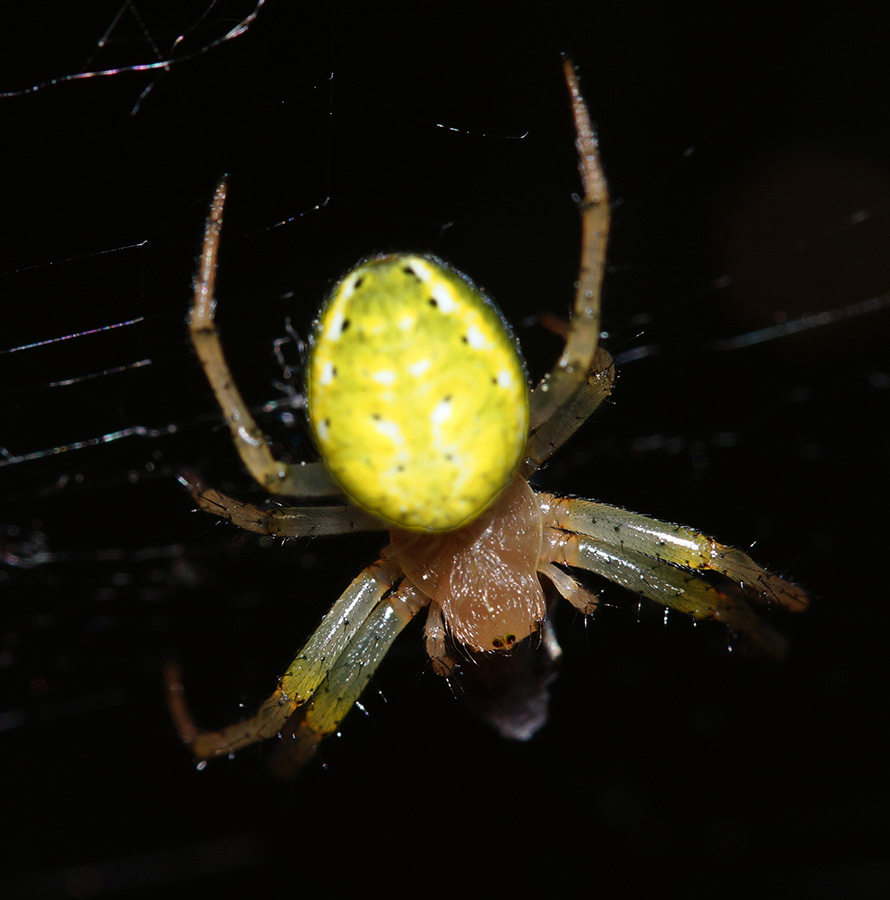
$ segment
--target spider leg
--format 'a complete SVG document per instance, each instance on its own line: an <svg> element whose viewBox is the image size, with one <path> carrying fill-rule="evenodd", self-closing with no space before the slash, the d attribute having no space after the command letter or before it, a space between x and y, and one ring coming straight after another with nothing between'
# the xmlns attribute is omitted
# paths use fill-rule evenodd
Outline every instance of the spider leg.
<svg viewBox="0 0 890 900"><path fill-rule="evenodd" d="M232 753L255 742L277 735L299 708L308 704L339 662L357 634L364 629L383 598L403 576L400 567L384 556L361 573L334 604L283 675L275 692L267 699L253 718L218 731L202 731L197 727L186 703L177 667L168 665L166 676L168 703L180 736L199 761Z"/></svg>
<svg viewBox="0 0 890 900"><path fill-rule="evenodd" d="M446 637L447 633L441 607L436 602L431 602L428 610L424 628L425 648L430 659L433 670L440 676L447 677L453 673L457 661L447 648Z"/></svg>
<svg viewBox="0 0 890 900"><path fill-rule="evenodd" d="M535 388L531 396L530 425L533 434L552 417L584 383L591 368L599 337L601 292L610 219L609 195L599 158L595 134L573 64L567 58L564 62L564 73L569 89L574 120L580 172L584 191L581 207L582 230L581 259L575 300L565 347L553 368Z"/></svg>
<svg viewBox="0 0 890 900"><path fill-rule="evenodd" d="M807 607L809 596L800 588L762 568L741 551L719 543L693 530L594 502L538 494L545 521L542 560L591 571L659 603L699 619L712 619L722 622L745 638L751 647L770 657L781 658L786 650L785 641L753 612L748 601L775 602L792 611L801 611ZM723 578L717 583L705 577L706 572Z"/></svg>
<svg viewBox="0 0 890 900"><path fill-rule="evenodd" d="M525 448L523 461L519 472L527 479L558 449L564 444L610 394L615 380L615 366L611 356L604 348L598 346L586 379L559 409L555 410L548 420L530 434Z"/></svg>
<svg viewBox="0 0 890 900"><path fill-rule="evenodd" d="M554 586L560 595L574 606L584 615L591 615L595 610L598 603L598 596L584 587L570 575L546 560L540 560L538 566L538 572L544 575Z"/></svg>
<svg viewBox="0 0 890 900"><path fill-rule="evenodd" d="M282 745L283 752L273 763L273 769L280 777L292 777L311 758L320 742L337 731L343 719L358 700L395 639L419 611L429 603L429 599L412 585L404 585L381 601L328 671L325 678L314 692L311 701L287 725L292 737Z"/></svg>
<svg viewBox="0 0 890 900"><path fill-rule="evenodd" d="M602 545L583 536L547 527L544 538L545 553L553 562L593 572L649 599L682 612L697 620L710 619L721 622L743 637L750 647L767 657L781 659L787 651L787 644L783 637L759 618L747 603L745 597L732 586L716 586L698 574L677 568L648 556L625 549L620 550Z"/></svg>
<svg viewBox="0 0 890 900"><path fill-rule="evenodd" d="M560 498L550 494L537 493L545 523L559 530L589 537L608 548L621 552L634 552L672 566L716 573L750 590L753 598L763 603L775 602L793 612L804 611L810 599L804 590L761 567L742 551L721 543L691 528L654 519L613 506L574 498Z"/></svg>
<svg viewBox="0 0 890 900"><path fill-rule="evenodd" d="M184 474L180 480L190 491L199 508L230 522L247 531L284 538L307 536L326 536L346 534L362 531L385 531L385 525L376 517L353 506L277 507L266 509L239 500L204 484L197 476L190 472Z"/></svg>
<svg viewBox="0 0 890 900"><path fill-rule="evenodd" d="M193 301L189 321L189 331L194 348L229 426L233 440L241 458L251 475L270 493L304 497L321 496L327 497L340 495L343 491L333 482L322 463L289 465L276 460L272 455L265 436L256 424L233 379L224 355L214 320L215 302L215 285L219 244L227 186L224 180L217 186L206 226L198 273L195 280Z"/></svg>

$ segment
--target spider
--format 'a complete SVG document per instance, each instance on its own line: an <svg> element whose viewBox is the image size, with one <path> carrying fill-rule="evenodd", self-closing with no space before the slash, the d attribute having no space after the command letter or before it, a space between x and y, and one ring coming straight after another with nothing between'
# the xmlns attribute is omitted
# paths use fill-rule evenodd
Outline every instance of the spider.
<svg viewBox="0 0 890 900"><path fill-rule="evenodd" d="M275 459L230 376L214 321L215 281L227 183L219 183L208 217L189 321L192 342L247 470L268 493L288 497L342 499L338 505L262 508L227 496L190 475L183 478L200 508L251 532L286 538L388 529L389 541L377 561L363 569L329 610L254 717L217 731L199 731L186 704L176 667L167 669L168 698L180 735L201 762L277 735L290 735L283 772L297 772L354 706L395 638L417 614L426 609L425 644L435 672L448 677L470 659L503 664L535 633L550 646L543 581L586 616L594 611L598 598L566 570L584 569L695 619L716 619L764 655L780 657L784 640L754 612L748 601L801 612L809 602L804 590L757 565L747 554L691 529L600 503L533 490L528 480L609 395L615 376L613 360L599 344L601 289L611 208L594 132L573 65L566 59L564 69L572 107L583 190L581 262L574 304L560 359L531 391L515 339L497 309L467 278L433 257L390 253L365 260L336 283L316 322L307 367L308 418L323 462L288 464ZM512 737L528 737L538 724L518 723L501 728Z"/></svg>

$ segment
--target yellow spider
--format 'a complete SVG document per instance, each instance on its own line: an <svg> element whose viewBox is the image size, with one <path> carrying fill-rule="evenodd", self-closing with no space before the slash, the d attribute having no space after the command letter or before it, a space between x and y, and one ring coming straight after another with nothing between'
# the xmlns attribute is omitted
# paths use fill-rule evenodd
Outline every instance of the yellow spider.
<svg viewBox="0 0 890 900"><path fill-rule="evenodd" d="M534 491L527 480L609 395L614 379L613 359L599 345L600 299L611 207L594 134L572 64L563 66L571 97L583 185L581 262L575 301L563 351L552 370L530 391L517 344L497 309L465 277L434 258L400 254L370 258L342 277L321 309L311 346L307 379L309 420L323 462L290 465L274 459L231 377L214 323L214 288L226 185L219 184L208 219L190 318L191 338L247 470L270 493L291 497L344 498L348 504L260 509L187 479L199 507L250 531L281 537L328 535L389 529L389 542L378 560L359 573L312 634L255 717L216 732L199 732L186 706L176 668L168 670L168 697L180 733L199 761L228 754L254 742L283 734L289 737L286 770L297 771L358 700L393 640L416 614L426 608L425 642L435 672L447 676L466 658L503 660L518 643L544 630L546 609L542 578L586 616L598 602L565 568L584 569L697 619L717 619L766 655L781 656L784 641L752 611L748 601L802 611L809 601L804 590L761 568L744 553L688 528L591 501Z"/></svg>

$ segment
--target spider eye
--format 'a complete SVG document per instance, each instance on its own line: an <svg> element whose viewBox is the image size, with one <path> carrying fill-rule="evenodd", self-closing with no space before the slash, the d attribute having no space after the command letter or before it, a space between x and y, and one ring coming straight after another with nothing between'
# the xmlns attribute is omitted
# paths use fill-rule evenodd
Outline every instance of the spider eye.
<svg viewBox="0 0 890 900"><path fill-rule="evenodd" d="M492 649L499 651L508 649L517 643L517 636L512 633L507 633L502 636L494 638L492 641Z"/></svg>
<svg viewBox="0 0 890 900"><path fill-rule="evenodd" d="M432 258L394 254L375 258L355 267L335 287L319 317L309 363L308 386L309 414L318 447L330 472L353 501L397 527L421 531L451 531L476 518L509 483L520 461L528 430L528 388L524 367L515 341L497 308L464 276Z"/></svg>

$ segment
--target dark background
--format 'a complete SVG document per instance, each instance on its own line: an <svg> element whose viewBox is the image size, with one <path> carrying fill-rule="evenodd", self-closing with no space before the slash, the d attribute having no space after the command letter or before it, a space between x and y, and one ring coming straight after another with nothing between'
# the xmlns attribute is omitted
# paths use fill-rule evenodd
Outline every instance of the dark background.
<svg viewBox="0 0 890 900"><path fill-rule="evenodd" d="M859 8L829 3L721 7L708 17L685 5L565 4L548 16L343 3L308 5L268 0L244 36L209 46L252 11L249 3L191 4L143 4L97 7L10 16L0 46L4 167L1 350L141 318L138 324L0 355L0 525L2 532L2 876L4 897L253 895L275 891L415 889L533 892L556 885L593 890L681 889L718 895L879 897L888 893L886 735L888 371L887 308L851 318L843 312L890 289L886 46L876 21ZM726 636L604 586L602 610L587 624L561 606L555 620L565 653L547 728L527 745L505 743L471 717L425 663L419 626L402 636L340 738L292 785L273 780L260 747L197 772L170 725L160 685L161 661L178 656L200 721L221 726L254 709L326 608L383 543L377 536L269 546L195 513L175 475L190 466L237 495L254 498L186 339L185 314L205 214L216 178L231 174L219 288L222 335L239 384L252 404L283 398L272 345L291 322L304 335L329 282L364 254L395 248L439 253L486 287L516 326L533 374L541 374L559 346L531 317L568 309L577 262L576 166L559 52L574 55L599 132L615 207L603 322L622 367L613 402L566 447L538 483L701 527L809 587L815 600L805 617L773 616L793 650L783 665L754 665L728 650ZM726 340L812 313L827 313L825 326L736 350ZM305 428L274 412L261 418L284 454L307 455ZM45 84L59 76L155 61L174 59L162 70ZM39 452L140 426L143 433L62 454Z"/></svg>

